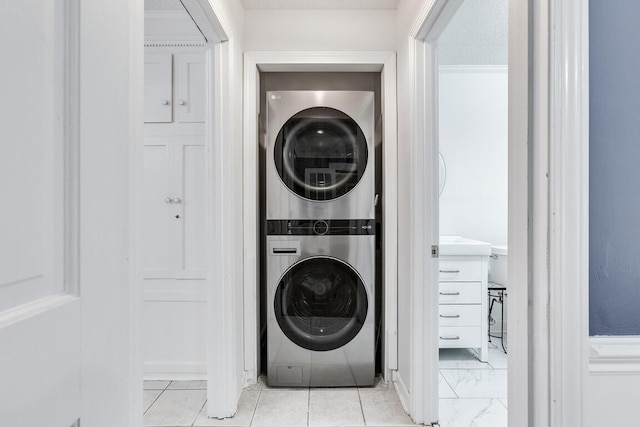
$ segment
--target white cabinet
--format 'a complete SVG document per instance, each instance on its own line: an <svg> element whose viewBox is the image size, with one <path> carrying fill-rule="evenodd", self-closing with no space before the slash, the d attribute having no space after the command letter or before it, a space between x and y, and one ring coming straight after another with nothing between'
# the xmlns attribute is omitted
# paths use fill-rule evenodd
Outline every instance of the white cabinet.
<svg viewBox="0 0 640 427"><path fill-rule="evenodd" d="M486 363L488 354L487 286L488 270L488 256L441 256L439 266L439 348L475 348L479 350L480 360Z"/></svg>
<svg viewBox="0 0 640 427"><path fill-rule="evenodd" d="M175 121L181 123L191 123L204 122L206 97L205 92L205 57L203 53L146 53L145 58L145 123L170 123Z"/></svg>
<svg viewBox="0 0 640 427"><path fill-rule="evenodd" d="M142 209L141 234L143 279L184 279L205 277L205 172L203 136L156 136L145 138L144 151L144 172L142 197L143 201Z"/></svg>
<svg viewBox="0 0 640 427"><path fill-rule="evenodd" d="M145 107L145 122L172 122L173 118L173 109L172 105L173 93L172 60L172 55L168 53L145 54L145 91L144 95Z"/></svg>

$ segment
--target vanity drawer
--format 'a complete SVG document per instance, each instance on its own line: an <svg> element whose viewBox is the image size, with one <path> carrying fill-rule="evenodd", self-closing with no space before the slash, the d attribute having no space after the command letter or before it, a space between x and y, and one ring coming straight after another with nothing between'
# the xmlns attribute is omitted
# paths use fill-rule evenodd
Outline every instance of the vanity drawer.
<svg viewBox="0 0 640 427"><path fill-rule="evenodd" d="M453 326L451 327L443 326L439 328L439 348L480 348L482 344L482 335L480 326L474 327L467 327Z"/></svg>
<svg viewBox="0 0 640 427"><path fill-rule="evenodd" d="M458 281L482 281L482 261L477 259L470 260L461 258L446 258L442 257L439 262L439 279L441 282Z"/></svg>
<svg viewBox="0 0 640 427"><path fill-rule="evenodd" d="M439 324L441 327L448 326L481 326L481 305L439 305Z"/></svg>
<svg viewBox="0 0 640 427"><path fill-rule="evenodd" d="M439 284L439 304L480 304L482 301L482 293L481 291L482 287L480 282L445 282Z"/></svg>

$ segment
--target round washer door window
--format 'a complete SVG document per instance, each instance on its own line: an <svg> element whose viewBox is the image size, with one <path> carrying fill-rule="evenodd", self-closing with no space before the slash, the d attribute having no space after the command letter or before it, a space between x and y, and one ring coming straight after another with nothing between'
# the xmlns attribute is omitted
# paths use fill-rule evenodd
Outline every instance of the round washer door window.
<svg viewBox="0 0 640 427"><path fill-rule="evenodd" d="M341 111L326 107L314 107L300 112L290 118L281 128L276 139L274 157L276 168L284 184L298 196L315 201L331 200L345 195L355 187L361 178L366 167L368 155L366 139L361 129L353 119Z"/></svg>
<svg viewBox="0 0 640 427"><path fill-rule="evenodd" d="M357 273L347 263L328 257L315 257L303 260L292 266L283 276L276 291L274 305L276 319L281 329L288 338L296 344L308 350L325 351L340 348L352 340L358 333L364 324L367 314L368 304L365 286Z"/></svg>

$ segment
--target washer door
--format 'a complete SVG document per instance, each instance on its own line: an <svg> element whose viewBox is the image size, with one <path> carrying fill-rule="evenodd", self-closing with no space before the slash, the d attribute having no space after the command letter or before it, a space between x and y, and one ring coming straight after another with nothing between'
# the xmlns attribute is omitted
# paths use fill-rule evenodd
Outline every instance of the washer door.
<svg viewBox="0 0 640 427"><path fill-rule="evenodd" d="M281 128L275 143L274 158L276 168L284 184L298 196L315 201L331 200L345 195L357 185L365 170L368 156L366 139L361 129L353 119L341 111L326 107L314 107L300 112L290 118Z"/></svg>
<svg viewBox="0 0 640 427"><path fill-rule="evenodd" d="M292 342L308 350L325 351L340 348L352 340L358 333L364 324L367 314L368 304L365 286L357 273L347 264L334 258L324 257L313 257L301 261L293 265L280 280L275 296L274 306L276 319L282 331Z"/></svg>

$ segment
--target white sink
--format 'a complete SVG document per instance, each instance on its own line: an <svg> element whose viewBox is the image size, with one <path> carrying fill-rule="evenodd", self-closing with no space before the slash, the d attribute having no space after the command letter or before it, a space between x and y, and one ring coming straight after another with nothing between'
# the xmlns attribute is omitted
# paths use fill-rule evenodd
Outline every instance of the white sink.
<svg viewBox="0 0 640 427"><path fill-rule="evenodd" d="M489 256L491 253L491 244L486 242L475 240L453 235L443 235L439 237L439 243L440 255L472 255Z"/></svg>

